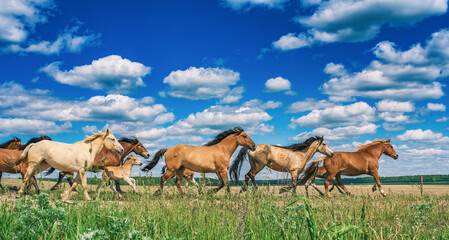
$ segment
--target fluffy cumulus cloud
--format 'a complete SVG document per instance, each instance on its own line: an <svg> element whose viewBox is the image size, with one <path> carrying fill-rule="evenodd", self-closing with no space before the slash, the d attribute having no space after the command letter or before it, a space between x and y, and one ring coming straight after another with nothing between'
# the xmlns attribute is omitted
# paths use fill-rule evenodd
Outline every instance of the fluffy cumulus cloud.
<svg viewBox="0 0 449 240"><path fill-rule="evenodd" d="M446 106L443 104L431 103L427 103L427 109L430 111L440 111L445 112L446 110Z"/></svg>
<svg viewBox="0 0 449 240"><path fill-rule="evenodd" d="M4 51L13 52L25 53L54 54L58 54L62 52L78 52L86 46L98 44L100 34L88 33L81 35L78 34L81 23L76 23L75 27L68 27L58 35L57 39L53 41L41 40L30 40L30 35L32 35L37 25L46 23L48 20L47 16L55 10L55 3L51 0L0 0L0 19L0 49Z"/></svg>
<svg viewBox="0 0 449 240"><path fill-rule="evenodd" d="M0 136L7 136L15 134L30 135L40 135L42 134L47 135L60 133L67 132L72 132L72 126L70 122L66 122L61 124L58 124L52 121L38 120L34 119L14 118L0 118Z"/></svg>
<svg viewBox="0 0 449 240"><path fill-rule="evenodd" d="M265 7L274 8L281 8L287 0L223 0L224 4L225 4L235 10L247 9L251 8L255 6Z"/></svg>
<svg viewBox="0 0 449 240"><path fill-rule="evenodd" d="M438 99L444 95L443 86L438 80L449 76L449 56L445 43L449 43L449 32L446 28L433 34L424 47L419 44L412 45L409 50L403 51L396 49L394 44L390 42L381 42L372 50L378 59L373 61L361 71L352 73L347 71L347 73L339 76L333 75L331 79L323 84L320 89L324 93L334 97L364 97L390 99L398 101L410 101L430 99Z"/></svg>
<svg viewBox="0 0 449 240"><path fill-rule="evenodd" d="M334 103L326 100L319 100L312 98L306 98L305 100L296 102L291 104L288 108L287 112L291 113L295 113L309 111L313 110L326 108L333 107L337 104Z"/></svg>
<svg viewBox="0 0 449 240"><path fill-rule="evenodd" d="M277 78L272 78L266 81L265 84L265 92L270 93L284 92L285 94L289 95L293 95L296 93L292 91L291 90L291 84L289 80L281 77L275 77Z"/></svg>
<svg viewBox="0 0 449 240"><path fill-rule="evenodd" d="M353 139L369 134L373 134L377 132L378 126L374 124L370 123L365 125L357 126L353 126L339 127L331 129L327 128L317 128L310 132L304 132L297 135L292 138L292 140L299 141L306 139L309 137L318 135L319 136L324 136L326 140L346 140Z"/></svg>
<svg viewBox="0 0 449 240"><path fill-rule="evenodd" d="M305 127L335 127L340 126L357 125L372 122L376 120L375 112L375 108L371 107L365 102L357 102L349 105L339 106L335 106L327 108L320 110L314 110L308 114L297 118L292 118L289 126L294 129L296 126Z"/></svg>
<svg viewBox="0 0 449 240"><path fill-rule="evenodd" d="M419 142L438 143L449 143L449 137L443 136L443 134L438 132L433 132L433 131L429 129L427 130L417 129L415 130L408 130L406 131L402 134L397 136L397 139L401 141L414 141Z"/></svg>
<svg viewBox="0 0 449 240"><path fill-rule="evenodd" d="M381 112L411 112L415 111L415 108L414 103L410 102L399 102L391 100L383 100L376 103L377 110Z"/></svg>
<svg viewBox="0 0 449 240"><path fill-rule="evenodd" d="M447 0L433 0L411 1L406 0L390 1L364 0L358 1L354 0L314 1L302 1L307 5L316 5L315 10L311 16L300 16L296 18L297 22L307 29L307 32L303 32L298 34L290 33L273 42L274 47L285 51L321 43L340 42L355 42L373 39L380 31L383 25L387 24L393 26L401 24L412 24L428 17L444 14L447 10Z"/></svg>
<svg viewBox="0 0 449 240"><path fill-rule="evenodd" d="M168 86L167 94L176 98L185 98L193 100L208 99L214 98L223 99L222 101L228 103L234 102L239 100L244 89L240 88L232 90L230 86L236 85L240 78L240 74L231 70L222 68L202 68L191 67L186 70L179 70L171 72L168 76L164 78L164 83L169 85Z"/></svg>
<svg viewBox="0 0 449 240"><path fill-rule="evenodd" d="M55 62L41 68L40 71L44 72L49 76L60 83L99 90L105 90L109 92L122 93L127 93L145 85L142 78L150 73L151 68L137 62L133 62L127 59L117 55L112 55L95 60L94 59L90 65L77 66L70 70L60 70L61 62Z"/></svg>

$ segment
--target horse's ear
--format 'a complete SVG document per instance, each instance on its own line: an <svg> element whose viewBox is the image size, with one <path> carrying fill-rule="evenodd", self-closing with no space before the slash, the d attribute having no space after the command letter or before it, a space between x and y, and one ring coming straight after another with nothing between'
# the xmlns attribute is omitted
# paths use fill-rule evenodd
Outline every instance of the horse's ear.
<svg viewBox="0 0 449 240"><path fill-rule="evenodd" d="M391 139L391 138L385 141L388 143L390 143Z"/></svg>
<svg viewBox="0 0 449 240"><path fill-rule="evenodd" d="M112 134L111 133L110 129L107 129L105 133L106 133L106 135Z"/></svg>
<svg viewBox="0 0 449 240"><path fill-rule="evenodd" d="M243 130L241 127L235 127L234 129L236 133L240 133L244 131Z"/></svg>

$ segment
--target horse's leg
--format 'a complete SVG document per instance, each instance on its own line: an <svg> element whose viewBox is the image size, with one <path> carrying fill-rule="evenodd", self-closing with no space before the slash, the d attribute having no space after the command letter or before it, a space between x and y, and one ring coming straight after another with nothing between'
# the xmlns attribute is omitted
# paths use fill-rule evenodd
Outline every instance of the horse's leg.
<svg viewBox="0 0 449 240"><path fill-rule="evenodd" d="M27 169L23 177L23 180L20 187L19 188L18 192L18 196L22 196L24 191L25 191L26 186L28 183L31 177L34 176L34 171L35 173L36 168L41 161L38 162L34 161L30 161Z"/></svg>
<svg viewBox="0 0 449 240"><path fill-rule="evenodd" d="M374 184L372 188L372 192L375 192L377 189L377 184Z"/></svg>
<svg viewBox="0 0 449 240"><path fill-rule="evenodd" d="M40 190L36 179L34 175L31 179L31 181L34 187L37 194L41 193L40 192Z"/></svg>
<svg viewBox="0 0 449 240"><path fill-rule="evenodd" d="M79 172L78 172L72 185L72 186L61 194L61 197L63 201L68 200L69 197L71 192L74 191L79 184L81 180L81 177Z"/></svg>
<svg viewBox="0 0 449 240"><path fill-rule="evenodd" d="M130 185L135 193L139 193L138 192L135 185L135 181L133 182L134 179L127 177L123 179L125 181Z"/></svg>
<svg viewBox="0 0 449 240"><path fill-rule="evenodd" d="M102 179L100 183L97 187L96 189L97 193L97 198L101 197L100 196L101 189L104 184L107 180L108 179L104 170L102 174Z"/></svg>
<svg viewBox="0 0 449 240"><path fill-rule="evenodd" d="M115 188L114 184L110 184L110 187L115 194L120 198L124 198L123 197Z"/></svg>
<svg viewBox="0 0 449 240"><path fill-rule="evenodd" d="M329 184L334 178L336 174L337 173L329 173L329 172L328 170L328 174L325 181L324 182L325 192L328 197L331 197L329 190Z"/></svg>
<svg viewBox="0 0 449 240"><path fill-rule="evenodd" d="M225 186L225 180L226 178L226 182L228 191L229 193L229 184L227 184L227 171L223 174L224 171L217 171L216 173L218 180L219 178L220 184L217 188L216 188L211 191L216 192L217 192Z"/></svg>
<svg viewBox="0 0 449 240"><path fill-rule="evenodd" d="M381 178L380 177L377 171L377 169L371 171L371 175L372 175L377 185L380 192L383 197L386 197L387 195L382 188L380 181Z"/></svg>
<svg viewBox="0 0 449 240"><path fill-rule="evenodd" d="M120 185L120 181L119 180L115 180L115 182L116 190L120 193L124 193L121 189Z"/></svg>
<svg viewBox="0 0 449 240"><path fill-rule="evenodd" d="M85 200L90 201L91 199L88 194L87 188L88 190L87 181L87 172L85 172L82 170L78 172L81 173L81 185L82 185L85 198Z"/></svg>
<svg viewBox="0 0 449 240"><path fill-rule="evenodd" d="M299 170L297 169L290 171L292 180L292 185L291 185L286 188L281 188L279 193L283 193L286 190L293 190L294 193L296 193L297 181L299 174Z"/></svg>
<svg viewBox="0 0 449 240"><path fill-rule="evenodd" d="M337 188L338 186L342 188L346 194L351 195L353 194L344 186L344 185L341 178L341 174L339 173L338 173L335 178L337 179L338 184ZM340 193L342 193L341 190Z"/></svg>
<svg viewBox="0 0 449 240"><path fill-rule="evenodd" d="M160 189L155 192L155 195L158 195L162 193L164 186L165 182L169 179L173 177L176 173L174 170L170 169L167 168L167 170L164 175L161 176L160 187Z"/></svg>
<svg viewBox="0 0 449 240"><path fill-rule="evenodd" d="M241 189L244 191L246 191L249 180L250 179L251 179L254 189L258 189L258 187L256 182L255 177L265 166L264 165L260 166L256 165L258 164L256 162L253 167L252 165L251 168L249 172L245 175L245 183L244 188Z"/></svg>
<svg viewBox="0 0 449 240"><path fill-rule="evenodd" d="M52 187L51 188L52 192L53 191L59 188L60 185L63 180L64 176L65 178L66 173L60 171L58 176L58 180L56 184ZM74 183L72 182L71 184L69 181L70 186Z"/></svg>
<svg viewBox="0 0 449 240"><path fill-rule="evenodd" d="M199 190L200 190L200 186L199 185L195 180L194 176L193 175L191 180L198 189Z"/></svg>
<svg viewBox="0 0 449 240"><path fill-rule="evenodd" d="M342 194L344 194L344 191L339 187L338 183L335 182L335 179L333 182L333 187L331 188L334 188L334 185L336 187L338 191Z"/></svg>
<svg viewBox="0 0 449 240"><path fill-rule="evenodd" d="M4 188L1 183L2 172L0 172L0 188L3 189L4 189Z"/></svg>
<svg viewBox="0 0 449 240"><path fill-rule="evenodd" d="M176 179L175 183L178 189L181 196L183 195L183 193L181 185L182 182L184 169L182 168L183 169L178 169L176 172Z"/></svg>

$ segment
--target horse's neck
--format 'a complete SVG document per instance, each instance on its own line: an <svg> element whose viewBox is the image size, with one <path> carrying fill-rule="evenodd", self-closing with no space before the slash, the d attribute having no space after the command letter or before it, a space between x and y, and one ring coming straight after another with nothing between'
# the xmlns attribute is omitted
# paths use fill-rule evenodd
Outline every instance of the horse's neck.
<svg viewBox="0 0 449 240"><path fill-rule="evenodd" d="M232 135L227 137L217 144L214 146L221 148L223 152L227 155L229 155L229 160L230 158L238 146L236 139L236 136Z"/></svg>
<svg viewBox="0 0 449 240"><path fill-rule="evenodd" d="M305 159L304 159L306 163L312 158L317 151L318 149L318 145L317 141L314 141L307 149L305 153Z"/></svg>
<svg viewBox="0 0 449 240"><path fill-rule="evenodd" d="M119 142L122 146L124 150L124 154L122 155L122 159L123 159L134 149L132 149L134 145L130 143L126 142L122 141L124 142L119 141Z"/></svg>
<svg viewBox="0 0 449 240"><path fill-rule="evenodd" d="M100 138L98 138L88 143L86 143L91 150L90 155L91 153L92 160L92 162L101 151L104 147L103 140Z"/></svg>
<svg viewBox="0 0 449 240"><path fill-rule="evenodd" d="M366 148L366 153L367 152L372 155L374 159L378 160L382 155L384 151L383 152L383 148L381 144L376 144L378 145L375 145L367 149Z"/></svg>
<svg viewBox="0 0 449 240"><path fill-rule="evenodd" d="M123 169L125 173L129 173L133 165L132 164L130 160L128 160L123 164L122 169Z"/></svg>

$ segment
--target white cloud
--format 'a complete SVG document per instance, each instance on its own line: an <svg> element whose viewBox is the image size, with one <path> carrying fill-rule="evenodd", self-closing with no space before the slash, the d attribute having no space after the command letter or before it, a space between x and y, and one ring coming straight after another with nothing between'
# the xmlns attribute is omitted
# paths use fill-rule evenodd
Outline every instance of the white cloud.
<svg viewBox="0 0 449 240"><path fill-rule="evenodd" d="M237 98L239 98L243 90L241 88L232 92L230 86L234 85L240 80L240 74L231 70L222 68L202 68L191 67L186 70L179 70L171 72L164 80L164 83L168 84L169 88L167 94L173 97L180 98L185 98L193 100L217 98L226 98L223 102L233 102Z"/></svg>
<svg viewBox="0 0 449 240"><path fill-rule="evenodd" d="M443 134L441 133L431 131L433 130L428 129L428 130L417 129L415 130L409 130L405 131L402 135L398 135L396 139L403 141L409 141L428 142L449 142L449 137L443 136Z"/></svg>
<svg viewBox="0 0 449 240"><path fill-rule="evenodd" d="M449 117L444 117L437 119L436 122L445 122L449 120Z"/></svg>
<svg viewBox="0 0 449 240"><path fill-rule="evenodd" d="M325 73L330 75L333 76L343 76L347 74L347 72L344 66L345 65L340 64L336 64L332 62L330 63L329 63L325 66L324 71Z"/></svg>
<svg viewBox="0 0 449 240"><path fill-rule="evenodd" d="M357 102L352 104L343 106L337 106L331 107L321 110L314 110L310 113L306 115L302 116L298 118L292 118L289 127L294 128L297 126L304 127L333 127L345 125L354 125L372 122L376 120L375 113L375 108L370 107L367 103L363 102Z"/></svg>
<svg viewBox="0 0 449 240"><path fill-rule="evenodd" d="M282 8L284 3L288 0L223 0L226 5L227 3L227 5L235 10L239 10L241 9L248 8L248 9L255 6L267 7L272 8Z"/></svg>
<svg viewBox="0 0 449 240"><path fill-rule="evenodd" d="M58 124L52 121L47 121L34 119L12 118L0 118L0 136L8 136L13 134L34 135L42 135L40 134L48 135L61 133L66 132L72 132L72 126L70 122L66 122L62 124Z"/></svg>
<svg viewBox="0 0 449 240"><path fill-rule="evenodd" d="M265 83L265 92L270 93L284 92L284 93L288 95L292 95L296 94L292 91L291 90L291 84L289 80L281 77L275 77L277 78L272 78L267 80Z"/></svg>
<svg viewBox="0 0 449 240"><path fill-rule="evenodd" d="M333 129L325 128L317 128L310 132L304 132L293 137L292 140L298 141L306 139L309 137L318 135L319 136L324 136L326 140L347 140L357 138L369 134L373 134L377 132L378 126L371 123L366 125L356 126L338 127Z"/></svg>
<svg viewBox="0 0 449 240"><path fill-rule="evenodd" d="M379 117L387 122L400 122L405 123L410 121L409 116L402 114L404 113L394 112L383 112L378 115Z"/></svg>
<svg viewBox="0 0 449 240"><path fill-rule="evenodd" d="M150 73L151 68L137 62L133 62L127 59L117 55L111 55L94 61L89 65L78 66L68 71L61 71L59 68L62 62L54 62L40 69L41 71L46 73L60 83L86 88L90 88L98 90L105 90L109 92L129 92L145 85L142 78Z"/></svg>
<svg viewBox="0 0 449 240"><path fill-rule="evenodd" d="M291 113L295 113L309 111L318 109L327 108L335 106L335 104L326 100L319 100L312 98L307 98L303 101L299 101L291 104L288 108L287 112Z"/></svg>
<svg viewBox="0 0 449 240"><path fill-rule="evenodd" d="M411 25L428 17L444 14L447 10L447 0L434 0L412 1L404 0L388 1L366 0L357 1L353 0L322 1L311 16L301 16L297 18L298 22L308 29L307 32L296 34L289 33L273 43L274 47L283 50L289 50L319 43L340 42L357 42L372 39L379 33L382 26L386 24L393 26L403 24L407 24ZM301 42L301 44L277 44L283 39L289 39L281 42Z"/></svg>
<svg viewBox="0 0 449 240"><path fill-rule="evenodd" d="M445 112L446 110L446 106L443 104L431 103L427 103L427 109L430 111L440 111Z"/></svg>
<svg viewBox="0 0 449 240"><path fill-rule="evenodd" d="M415 111L415 108L414 103L410 102L399 102L391 100L383 100L376 103L377 110L381 112L411 112Z"/></svg>
<svg viewBox="0 0 449 240"><path fill-rule="evenodd" d="M221 104L228 104L237 103L242 97L243 91L244 93L244 88L242 87L235 87L225 94L221 100L218 102Z"/></svg>

